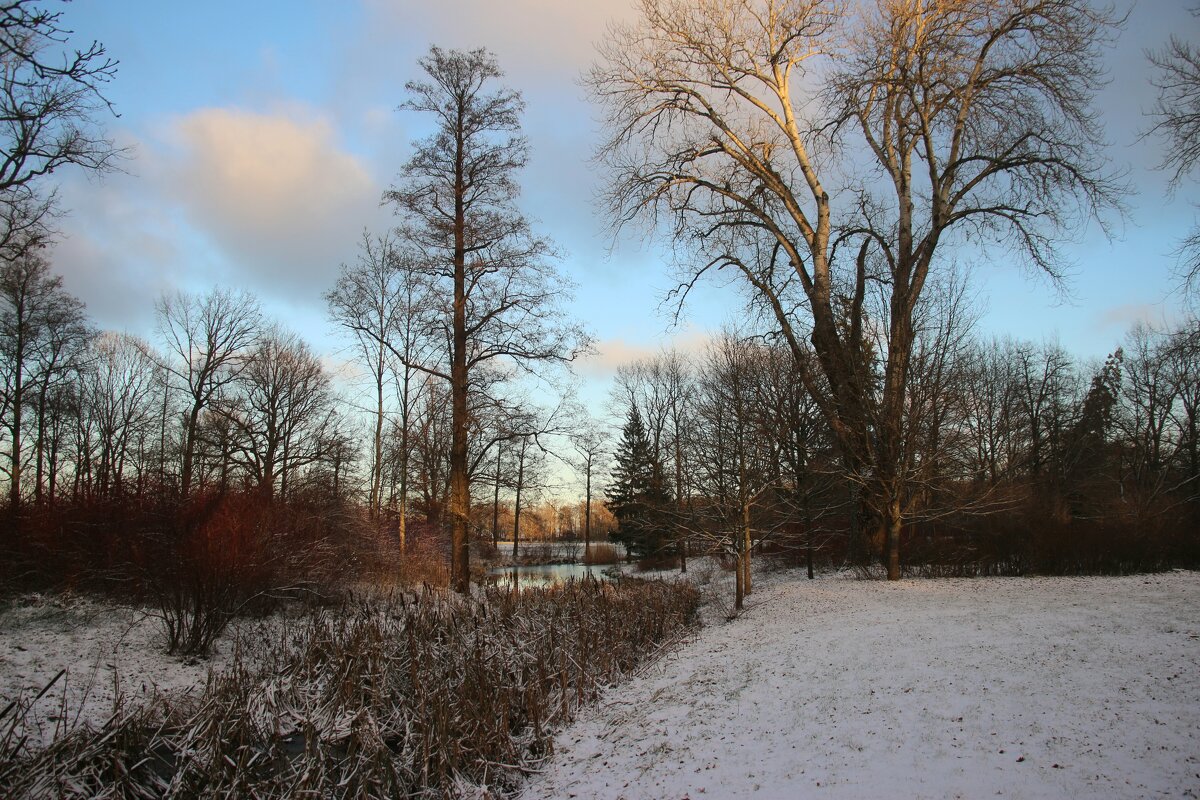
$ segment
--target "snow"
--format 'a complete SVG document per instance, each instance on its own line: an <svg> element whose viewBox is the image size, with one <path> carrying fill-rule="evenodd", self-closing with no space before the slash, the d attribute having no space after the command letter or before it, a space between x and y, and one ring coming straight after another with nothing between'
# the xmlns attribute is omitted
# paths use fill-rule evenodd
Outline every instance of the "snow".
<svg viewBox="0 0 1200 800"><path fill-rule="evenodd" d="M709 625L696 639L610 692L556 739L555 756L523 792L523 800L558 798L857 798L887 796L933 798L997 796L1007 798L1196 796L1200 790L1200 573L1176 572L1128 577L865 581L826 576L810 582L795 572L757 585L744 614L733 622Z"/></svg>
<svg viewBox="0 0 1200 800"><path fill-rule="evenodd" d="M166 654L166 644L160 621L146 610L70 595L33 595L15 599L0 611L0 709L17 698L28 702L62 670L67 672L32 709L31 720L41 729L43 743L49 742L59 725L70 727L83 722L98 730L113 713L116 703L143 703L160 696L202 690L211 668L219 670L228 660L234 644L230 634L219 640L210 659L182 659Z"/></svg>
<svg viewBox="0 0 1200 800"><path fill-rule="evenodd" d="M525 789L523 800L558 798L858 798L888 796L932 798L999 796L1007 798L1200 796L1200 573L1182 571L1129 577L863 581L829 574L809 583L800 572L758 574L745 614L727 623L730 575L692 562L690 578L710 584L716 601L705 611L708 622L691 641L653 662L630 681L610 689L556 739L555 755ZM235 642L224 636L212 660L185 661L165 655L159 622L140 610L72 597L25 597L0 611L0 708L20 695L27 700L61 669L69 669L65 704L62 681L34 708L47 739L65 709L97 728L108 718L118 693L127 702L202 689L209 671L227 663ZM242 636L263 638L265 622L243 624Z"/></svg>

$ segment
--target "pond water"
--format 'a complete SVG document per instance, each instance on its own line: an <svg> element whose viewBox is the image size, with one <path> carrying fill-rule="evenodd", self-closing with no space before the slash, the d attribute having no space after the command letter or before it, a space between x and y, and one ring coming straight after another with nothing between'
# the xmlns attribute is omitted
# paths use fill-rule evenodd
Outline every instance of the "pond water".
<svg viewBox="0 0 1200 800"><path fill-rule="evenodd" d="M488 571L489 577L494 576L498 584L503 585L515 580L519 587L544 587L571 579L581 579L588 576L601 580L609 580L610 576L606 572L612 565L554 564L551 565L535 565L496 567Z"/></svg>

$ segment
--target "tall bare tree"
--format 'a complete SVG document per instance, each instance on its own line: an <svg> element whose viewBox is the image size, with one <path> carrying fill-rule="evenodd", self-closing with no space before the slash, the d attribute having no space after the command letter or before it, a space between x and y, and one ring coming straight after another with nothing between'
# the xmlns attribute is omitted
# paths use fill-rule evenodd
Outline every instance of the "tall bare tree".
<svg viewBox="0 0 1200 800"><path fill-rule="evenodd" d="M28 423L26 412L32 407L35 412L35 445L46 408L41 389L61 373L68 349L77 349L86 343L87 333L82 303L63 289L61 277L52 274L49 264L37 251L30 251L10 261L0 262L0 419L9 442L9 502L14 511L20 507L24 495L23 468L27 459L25 434Z"/></svg>
<svg viewBox="0 0 1200 800"><path fill-rule="evenodd" d="M422 291L414 282L420 275L404 265L403 259L412 255L404 253L392 232L375 237L364 231L357 263L343 266L334 288L325 295L332 319L353 336L358 358L368 367L374 392L374 417L368 509L371 516L378 516L383 502L385 465L384 454L385 418L389 409L384 387L394 380L398 419L396 431L400 438L397 455L404 463L398 464L398 515L399 537L403 542L407 507L408 441L418 385L413 363L427 361L421 354L439 344L424 337L420 312L416 305ZM403 355L399 362L389 351L388 342Z"/></svg>
<svg viewBox="0 0 1200 800"><path fill-rule="evenodd" d="M405 362L449 382L452 419L449 504L452 547L451 581L458 592L469 590L470 404L474 372L497 359L529 370L537 363L570 361L586 340L579 330L565 323L559 305L568 284L549 263L554 254L548 241L536 235L514 203L519 191L515 175L527 162L528 146L518 134L523 103L517 91L489 88L502 74L494 57L483 49L463 53L434 47L419 62L428 80L406 83L409 98L400 108L432 116L436 129L432 135L415 143L415 153L403 167L398 183L384 195L401 217L400 235L421 254L414 268L421 270L429 285L431 324L441 330L448 344L448 363Z"/></svg>
<svg viewBox="0 0 1200 800"><path fill-rule="evenodd" d="M163 296L156 305L159 332L167 349L166 369L173 380L174 387L185 399L180 480L180 493L186 497L192 489L196 446L202 412L209 407L220 391L236 379L246 363L246 358L258 335L261 315L257 301L249 294L216 289L203 296L179 293Z"/></svg>
<svg viewBox="0 0 1200 800"><path fill-rule="evenodd" d="M117 62L109 57L103 45L94 41L84 48L72 45L60 12L46 10L31 0L10 0L0 3L0 255L13 259L21 250L44 241L46 219L53 211L54 193L40 190L43 179L70 165L94 172L109 171L123 155L96 121L97 116L112 109L101 91L116 74Z"/></svg>
<svg viewBox="0 0 1200 800"><path fill-rule="evenodd" d="M609 136L599 154L610 170L609 210L618 225L640 217L670 227L693 269L684 276L683 291L708 271L725 270L740 276L755 302L791 348L799 377L816 399L852 473L862 482L886 545L888 578L900 577L899 535L911 501L902 470L904 408L914 336L913 315L940 250L951 243L1002 243L1023 254L1036 267L1058 275L1054 239L1078 219L1112 205L1120 187L1103 170L1099 125L1088 104L1099 84L1099 52L1112 30L1112 17L1085 0L962 0L934 4L895 0L848 2L841 6L817 0L639 0L640 21L613 29L586 81L603 109ZM884 293L887 318L873 321L886 332L878 394L863 370L864 299L870 289Z"/></svg>
<svg viewBox="0 0 1200 800"><path fill-rule="evenodd" d="M1200 162L1200 49L1195 42L1181 35L1172 35L1166 45L1147 54L1156 72L1152 82L1159 92L1151 113L1154 122L1153 131L1163 139L1166 149L1160 166L1171 174L1171 188L1175 189L1192 173ZM1200 288L1200 226L1193 226L1180 243L1178 252L1180 273L1189 294L1195 294ZM1200 6L1193 6L1190 13L1200 19Z"/></svg>

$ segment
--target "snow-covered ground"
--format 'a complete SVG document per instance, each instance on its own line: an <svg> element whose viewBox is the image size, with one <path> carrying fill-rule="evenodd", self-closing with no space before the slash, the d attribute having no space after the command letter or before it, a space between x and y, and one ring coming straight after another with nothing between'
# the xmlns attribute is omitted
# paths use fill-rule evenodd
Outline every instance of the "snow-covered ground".
<svg viewBox="0 0 1200 800"><path fill-rule="evenodd" d="M1115 578L1045 578L864 582L829 576L808 583L798 572L776 577L757 589L739 620L708 625L695 640L653 664L636 679L615 688L558 737L555 756L527 788L522 798L711 798L1197 797L1200 792L1200 572Z"/></svg>
<svg viewBox="0 0 1200 800"><path fill-rule="evenodd" d="M230 660L237 624L218 642L210 659L182 659L165 654L165 637L160 622L145 610L120 606L77 596L33 595L0 605L0 709L15 699L30 700L62 670L67 672L31 710L30 721L41 730L43 741L49 741L57 727L85 722L97 729L110 717L118 700L127 703L146 702L159 695L171 695L203 689L210 669L219 669ZM254 623L244 623L241 628L252 629Z"/></svg>
<svg viewBox="0 0 1200 800"><path fill-rule="evenodd" d="M745 614L731 623L722 620L730 575L716 572L717 602L705 612L709 622L690 643L652 663L637 677L610 690L557 739L555 756L525 790L524 800L559 798L650 798L1099 797L1200 797L1200 573L1184 572L1117 578L1050 578L904 581L893 584L824 576L810 583L798 572L759 576ZM212 660L184 662L165 655L158 622L141 612L82 599L34 597L0 611L0 709L19 694L27 699L63 668L70 670L65 704L60 684L34 709L48 738L65 708L98 727L108 717L118 692L129 701L202 688L209 670L227 662L234 643L224 638ZM243 636L262 636L263 623L245 623ZM702 579L706 570L700 563L690 573Z"/></svg>

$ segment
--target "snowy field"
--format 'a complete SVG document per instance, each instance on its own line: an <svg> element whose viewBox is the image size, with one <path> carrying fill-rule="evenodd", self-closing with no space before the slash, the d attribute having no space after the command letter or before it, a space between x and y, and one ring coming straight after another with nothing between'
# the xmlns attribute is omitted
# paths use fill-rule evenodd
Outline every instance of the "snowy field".
<svg viewBox="0 0 1200 800"><path fill-rule="evenodd" d="M31 718L41 730L43 741L49 741L56 729L86 723L97 729L111 716L116 703L143 703L160 696L202 690L210 670L228 664L238 633L258 631L262 624L250 622L232 626L207 659L168 657L161 622L144 611L74 596L33 595L0 607L0 709L19 696L28 700L54 679L60 669L67 672L32 709Z"/></svg>
<svg viewBox="0 0 1200 800"><path fill-rule="evenodd" d="M757 590L740 620L708 625L697 639L614 690L558 737L555 757L525 791L524 800L559 798L936 798L1197 797L1200 792L1200 572L1116 578L1046 578L864 582L828 577L809 582L792 572Z"/></svg>
<svg viewBox="0 0 1200 800"><path fill-rule="evenodd" d="M557 739L555 756L529 784L522 800L570 798L701 798L1200 797L1200 573L1184 572L1117 578L1046 578L867 582L826 575L810 583L794 572L759 577L745 614L731 623L722 620L729 574L716 573L717 602L705 612L710 621L692 641L645 668L637 678L612 689ZM81 599L27 598L0 613L0 707L19 692L29 696L65 667L70 671L65 704L61 684L36 706L44 737L77 713L96 726L106 719L118 694L130 701L202 688L209 669L227 663L234 643L225 638L213 660L186 662L166 656L156 619ZM262 623L246 623L242 636L264 636Z"/></svg>

